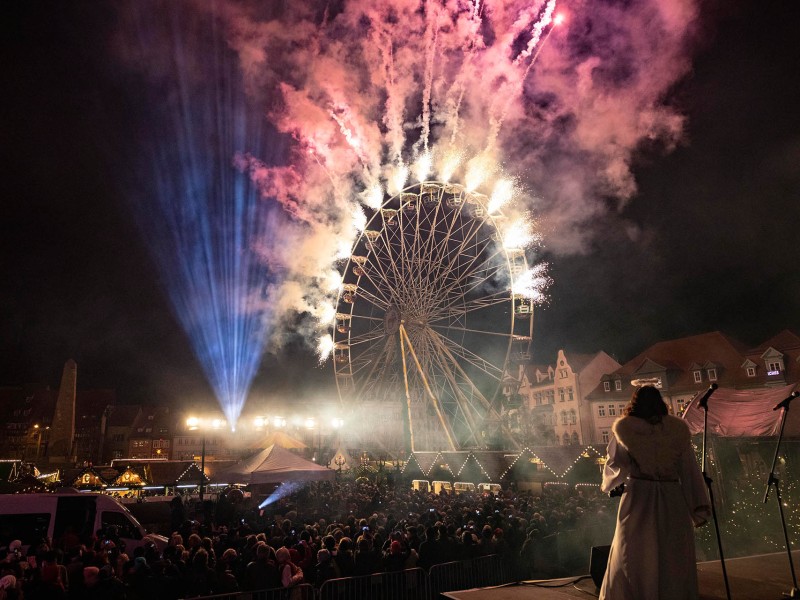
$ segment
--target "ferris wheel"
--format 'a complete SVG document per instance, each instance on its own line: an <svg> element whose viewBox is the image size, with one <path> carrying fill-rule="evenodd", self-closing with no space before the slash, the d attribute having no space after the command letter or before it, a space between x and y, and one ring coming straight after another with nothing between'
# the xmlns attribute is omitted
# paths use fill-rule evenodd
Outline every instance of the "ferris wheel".
<svg viewBox="0 0 800 600"><path fill-rule="evenodd" d="M364 231L355 242L344 268L333 333L333 360L338 392L343 406L353 408L369 426L370 413L361 407L390 406L402 415L406 439L411 450L456 450L491 446L500 435L504 445L517 446L510 432L501 425L502 379L515 362L529 359L533 324L533 301L524 295L511 293L515 282L529 269L523 248L506 248L501 233L506 217L499 211L488 214L486 196L465 190L462 185L428 181L407 188L369 215Z"/></svg>

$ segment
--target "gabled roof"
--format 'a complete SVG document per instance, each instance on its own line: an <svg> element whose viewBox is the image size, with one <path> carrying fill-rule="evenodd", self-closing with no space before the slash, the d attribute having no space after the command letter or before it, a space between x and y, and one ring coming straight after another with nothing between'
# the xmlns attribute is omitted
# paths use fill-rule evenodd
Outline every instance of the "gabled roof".
<svg viewBox="0 0 800 600"><path fill-rule="evenodd" d="M523 449L511 463L503 474L504 475L514 467L518 461L532 458L539 462L557 478L563 478L581 458L586 457L593 459L604 457L605 449L589 445L571 445L569 446L536 446Z"/></svg>
<svg viewBox="0 0 800 600"><path fill-rule="evenodd" d="M81 480L85 474L90 474L90 480L89 485L94 486L103 486L108 485L109 481L101 473L101 471L90 465L79 469L66 469L61 479L65 485L77 488L85 486ZM115 471L115 478L118 474Z"/></svg>
<svg viewBox="0 0 800 600"><path fill-rule="evenodd" d="M792 331L784 330L746 353L747 360L751 360L756 370L756 377L749 379L747 383L752 387L763 385L774 385L783 382L787 383L800 381L800 341L800 337ZM778 358L779 355L782 359L784 370L777 378L768 374L766 362L773 358Z"/></svg>
<svg viewBox="0 0 800 600"><path fill-rule="evenodd" d="M119 475L111 482L116 486L120 485L124 486L141 485L146 485L149 483L142 468L137 466L128 466L120 471Z"/></svg>
<svg viewBox="0 0 800 600"><path fill-rule="evenodd" d="M162 406L142 406L140 413L132 425L131 438L161 438L170 434L172 427L172 421L169 408ZM159 433L162 428L166 429L168 433ZM142 431L138 431L141 427Z"/></svg>
<svg viewBox="0 0 800 600"><path fill-rule="evenodd" d="M646 365L654 371L659 367L670 372L669 386L673 389L693 389L706 383L695 383L692 371L694 365L712 362L718 366L718 381L720 386L736 387L740 382L744 383L745 375L741 368L746 356L746 346L737 340L717 331L659 342L651 346L641 353L621 366L615 373L622 375L624 380L632 379L634 374L649 371L643 370ZM591 398L607 397L601 386L589 394ZM623 392L628 393L630 387L624 386Z"/></svg>
<svg viewBox="0 0 800 600"><path fill-rule="evenodd" d="M247 459L241 461L218 473L218 481L222 482L255 484L270 483L276 483L288 481L311 481L330 480L335 477L335 471L319 465L296 455L276 445L272 445L259 452Z"/></svg>
<svg viewBox="0 0 800 600"><path fill-rule="evenodd" d="M138 414L141 409L141 405L116 405L109 408L107 420L107 427L124 427L131 428Z"/></svg>
<svg viewBox="0 0 800 600"><path fill-rule="evenodd" d="M275 431L270 434L258 444L259 449L273 445L276 445L282 448L291 449L306 449L308 446L303 442L281 431Z"/></svg>
<svg viewBox="0 0 800 600"><path fill-rule="evenodd" d="M329 463L330 467L343 470L348 470L355 467L356 465L347 449L341 446L337 450Z"/></svg>
<svg viewBox="0 0 800 600"><path fill-rule="evenodd" d="M800 348L800 336L788 329L782 331L768 339L749 351L748 354L762 352L768 348L771 347L783 350Z"/></svg>
<svg viewBox="0 0 800 600"><path fill-rule="evenodd" d="M565 349L564 353L568 364L574 373L579 373L587 366L598 356L599 352L589 354L566 351Z"/></svg>

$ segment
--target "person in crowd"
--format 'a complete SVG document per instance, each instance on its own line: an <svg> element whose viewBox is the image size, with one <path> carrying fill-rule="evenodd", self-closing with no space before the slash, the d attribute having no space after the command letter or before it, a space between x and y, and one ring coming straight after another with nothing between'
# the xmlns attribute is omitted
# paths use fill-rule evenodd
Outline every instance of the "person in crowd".
<svg viewBox="0 0 800 600"><path fill-rule="evenodd" d="M617 488L622 494L606 572L599 595L600 600L695 600L698 596L698 588L693 528L704 524L710 516L710 502L707 489L693 451L688 427L684 421L670 415L658 389L649 385L636 389L623 415L613 424L603 476L602 491L609 492Z"/></svg>
<svg viewBox="0 0 800 600"><path fill-rule="evenodd" d="M284 546L280 548L276 551L276 556L278 564L278 570L282 588L288 588L293 587L303 582L303 571L297 565L292 562L290 550Z"/></svg>
<svg viewBox="0 0 800 600"><path fill-rule="evenodd" d="M379 558L374 550L371 537L361 535L357 542L357 549L354 556L354 570L353 574L356 576L367 575L378 572L380 563Z"/></svg>
<svg viewBox="0 0 800 600"><path fill-rule="evenodd" d="M323 547L317 552L317 563L315 568L316 574L315 584L317 588L320 588L326 581L339 578L340 574L332 557L329 550Z"/></svg>
<svg viewBox="0 0 800 600"><path fill-rule="evenodd" d="M216 573L209 565L209 557L207 552L202 548L197 549L191 562L184 575L184 580L186 595L188 597L205 596L213 594L216 590Z"/></svg>
<svg viewBox="0 0 800 600"><path fill-rule="evenodd" d="M273 589L280 586L280 579L277 562L274 556L273 549L264 542L260 542L257 546L254 560L247 565L245 579L246 584L244 589L251 590L256 590Z"/></svg>
<svg viewBox="0 0 800 600"><path fill-rule="evenodd" d="M238 581L235 572L235 566L238 557L237 552L234 548L226 548L216 566L217 594L235 593L240 590Z"/></svg>
<svg viewBox="0 0 800 600"><path fill-rule="evenodd" d="M354 575L355 565L355 560L352 542L350 538L346 537L342 537L339 541L334 559L341 577L349 577Z"/></svg>

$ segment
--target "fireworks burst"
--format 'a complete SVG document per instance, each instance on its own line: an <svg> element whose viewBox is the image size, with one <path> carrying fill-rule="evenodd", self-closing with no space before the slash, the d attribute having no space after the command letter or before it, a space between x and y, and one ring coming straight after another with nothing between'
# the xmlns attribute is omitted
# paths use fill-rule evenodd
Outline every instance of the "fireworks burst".
<svg viewBox="0 0 800 600"><path fill-rule="evenodd" d="M259 320L271 326L290 321L285 313L317 315L328 327L335 286L320 285L337 259L346 255L367 220L361 205L377 210L385 197L421 180L461 181L468 190L491 194L486 211L525 214L531 209L530 190L539 197L537 217L559 234L546 241L554 252L579 251L588 238L586 224L594 221L608 197L631 198L636 188L629 166L631 155L643 139L664 141L668 148L681 136L683 117L662 103L666 90L688 71L686 33L697 12L692 0L674 4L655 0L598 6L579 0L570 6L570 29L553 27L563 21L555 0L455 3L349 0L334 5L313 2L253 5L232 1L210 3L182 2L157 4L171 26L180 30L184 11L213 24L217 44L226 43L239 62L240 87L261 102L276 138L270 148L237 135L223 138L236 144L234 166L256 186L264 204L284 210L269 212L268 231L255 240L236 238L233 253L252 247L273 277L262 294L267 311ZM140 29L146 56L125 57L152 72L157 87L175 75L162 66L163 58L178 53L189 60L177 77L209 85L214 79L201 56L191 57L186 31L159 39L153 28ZM541 299L548 279L541 264L512 292ZM504 233L504 240L523 247L538 238L530 225ZM174 128L186 145L203 147L190 123ZM199 122L230 119L224 113ZM137 3L130 2L130 11L141 13Z"/></svg>

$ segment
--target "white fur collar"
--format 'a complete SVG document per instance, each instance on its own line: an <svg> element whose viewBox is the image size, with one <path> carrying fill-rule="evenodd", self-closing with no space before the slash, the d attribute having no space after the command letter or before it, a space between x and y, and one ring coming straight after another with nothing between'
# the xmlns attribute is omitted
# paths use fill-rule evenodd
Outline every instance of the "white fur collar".
<svg viewBox="0 0 800 600"><path fill-rule="evenodd" d="M621 445L625 447L643 474L658 478L677 478L679 459L690 443L690 432L684 421L671 415L665 415L661 423L653 424L639 417L626 416L619 418L612 427L614 433Z"/></svg>

